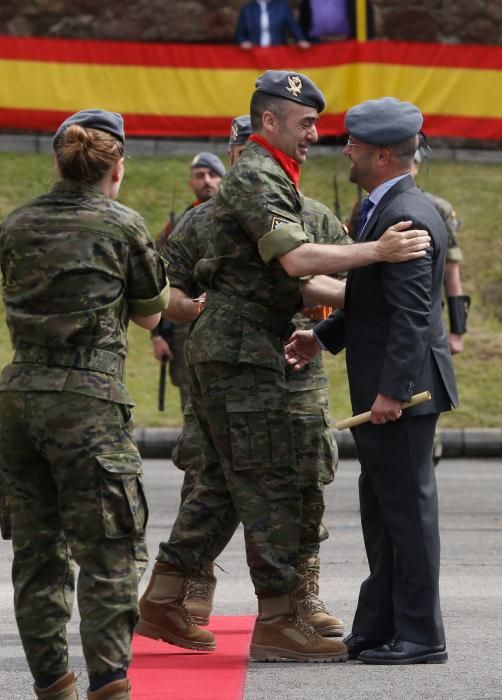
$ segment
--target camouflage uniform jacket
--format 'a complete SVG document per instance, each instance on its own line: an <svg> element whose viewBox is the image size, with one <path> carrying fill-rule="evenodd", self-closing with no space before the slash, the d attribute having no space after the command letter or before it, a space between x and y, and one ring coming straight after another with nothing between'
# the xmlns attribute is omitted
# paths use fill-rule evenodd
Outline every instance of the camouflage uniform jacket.
<svg viewBox="0 0 502 700"><path fill-rule="evenodd" d="M170 278L171 286L182 289L188 296L194 297L200 293L200 284L196 281L194 271L201 259L205 263L212 248L213 228L216 203L213 199L187 214L159 249L161 253L169 262ZM302 219L308 241L322 243L346 243L350 241L344 232L342 225L325 205L300 195L300 201L302 209ZM298 391L321 388L327 386L327 379L320 361L309 364L302 372L291 374L289 378L291 391ZM316 323L298 313L293 320L296 327L307 328L313 327ZM234 327L236 322L235 317L230 316L228 320ZM245 321L241 321L248 330L250 325ZM259 329L253 328L255 334Z"/></svg>
<svg viewBox="0 0 502 700"><path fill-rule="evenodd" d="M446 200L428 192L423 192L433 204L440 215L446 227L448 235L446 262L462 262L463 256L460 246L458 236L458 232L460 228L461 222L457 217L454 209L451 203Z"/></svg>
<svg viewBox="0 0 502 700"><path fill-rule="evenodd" d="M215 360L234 364L249 363L284 371L281 337L290 334L289 321L301 304L300 283L285 272L276 259L309 240L303 226L301 197L286 173L271 155L256 143L248 142L239 162L223 179L219 193L215 196L211 234L204 257L197 262L195 270L196 281L206 292L206 306L193 327L187 349L187 359L190 364Z"/></svg>
<svg viewBox="0 0 502 700"><path fill-rule="evenodd" d="M347 235L341 223L327 206L313 199L304 196L302 200L305 230L311 242L323 244L344 244L351 243L351 239ZM288 367L287 370L288 388L292 392L323 388L328 386L328 378L322 364L322 352L316 359L299 371L294 371ZM296 329L312 329L318 321L314 321L298 312L292 319ZM334 277L344 279L348 273L337 273Z"/></svg>
<svg viewBox="0 0 502 700"><path fill-rule="evenodd" d="M127 351L127 329L130 314L149 315L164 309L169 300L169 286L163 261L157 253L141 217L134 211L106 197L93 186L61 180L49 193L42 195L13 211L0 226L0 264L3 280L3 296L12 343L15 349L14 361L4 369L0 383L0 390L29 391L70 391L132 405L132 400L123 383L123 366Z"/></svg>

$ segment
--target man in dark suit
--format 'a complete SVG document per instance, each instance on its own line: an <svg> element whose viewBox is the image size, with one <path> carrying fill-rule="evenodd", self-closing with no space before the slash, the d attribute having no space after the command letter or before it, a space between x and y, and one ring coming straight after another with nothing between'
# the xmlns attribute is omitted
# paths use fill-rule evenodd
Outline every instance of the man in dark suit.
<svg viewBox="0 0 502 700"><path fill-rule="evenodd" d="M363 205L366 214L357 240L376 241L387 227L402 219L411 220L414 227L427 230L432 240L426 256L398 264L379 263L349 271L344 311L337 311L311 331L295 332L286 350L289 363L299 367L323 347L336 354L345 347L352 406L355 414L371 409L371 421L352 429L362 467L359 482L362 527L370 572L369 577L362 583L351 635L345 640L350 657L373 664L443 663L447 657L439 599L439 540L437 490L432 460L433 439L438 415L457 404L456 385L442 317L441 298L447 242L446 229L434 206L414 184L410 175L423 117L416 106L388 97L363 103L347 111L345 124L350 137L343 153L351 160L350 179L370 193ZM425 389L431 392L432 400L401 412L401 403Z"/></svg>
<svg viewBox="0 0 502 700"><path fill-rule="evenodd" d="M250 49L254 46L267 46L284 45L288 43L288 35L292 36L297 45L301 48L309 48L310 44L306 39L299 25L296 21L287 0L253 0L242 7L239 15L236 29L235 40L244 50Z"/></svg>

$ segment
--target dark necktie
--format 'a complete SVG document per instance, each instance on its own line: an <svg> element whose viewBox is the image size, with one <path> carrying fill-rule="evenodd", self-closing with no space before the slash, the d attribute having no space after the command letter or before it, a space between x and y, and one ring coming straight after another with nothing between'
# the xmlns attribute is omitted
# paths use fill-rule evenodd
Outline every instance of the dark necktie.
<svg viewBox="0 0 502 700"><path fill-rule="evenodd" d="M369 214L374 205L369 198L370 197L366 197L362 200L359 217L359 221L357 235L357 239L359 239L363 230Z"/></svg>

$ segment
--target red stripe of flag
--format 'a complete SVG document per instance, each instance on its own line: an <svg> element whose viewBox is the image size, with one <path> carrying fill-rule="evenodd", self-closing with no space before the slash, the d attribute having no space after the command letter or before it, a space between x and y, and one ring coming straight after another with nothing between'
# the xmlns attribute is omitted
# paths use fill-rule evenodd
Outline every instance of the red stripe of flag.
<svg viewBox="0 0 502 700"><path fill-rule="evenodd" d="M138 114L124 114L126 134L130 136L163 137L190 137L194 136L227 137L229 132L230 117L181 116ZM464 117L441 115L425 115L424 130L429 137L470 137L479 139L496 140L502 139L502 119L475 117ZM68 112L44 110L12 109L0 109L0 122L3 128L54 132L59 124L68 116ZM340 135L345 133L342 114L326 114L321 117L319 124L319 136Z"/></svg>
<svg viewBox="0 0 502 700"><path fill-rule="evenodd" d="M17 37L0 37L0 59L51 62L185 68L262 70L282 68L294 70L300 67L304 70L355 63L382 63L394 65L407 65L502 70L502 47L471 45L449 45L426 43L380 41L360 42L351 41L322 44L305 51L293 46L282 47L260 48L245 52L233 45L183 44L173 44Z"/></svg>

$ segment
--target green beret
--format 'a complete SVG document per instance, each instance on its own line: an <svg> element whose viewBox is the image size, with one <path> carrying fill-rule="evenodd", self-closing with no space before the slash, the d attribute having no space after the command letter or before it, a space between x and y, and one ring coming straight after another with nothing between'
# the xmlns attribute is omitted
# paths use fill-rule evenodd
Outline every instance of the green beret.
<svg viewBox="0 0 502 700"><path fill-rule="evenodd" d="M228 144L231 146L244 144L252 133L251 120L249 115L242 115L233 119L230 130L229 140Z"/></svg>
<svg viewBox="0 0 502 700"><path fill-rule="evenodd" d="M384 98L366 101L349 109L345 116L345 129L352 136L368 144L382 146L401 142L419 133L423 123L423 117L419 109L411 103L402 101L392 97L384 97Z"/></svg>
<svg viewBox="0 0 502 700"><path fill-rule="evenodd" d="M119 113L106 111L98 109L91 109L87 110L82 110L70 116L64 120L57 130L53 138L53 146L67 128L72 125L79 125L86 128L92 128L107 132L118 139L124 144L125 142L124 124L122 116Z"/></svg>
<svg viewBox="0 0 502 700"><path fill-rule="evenodd" d="M190 168L207 168L214 171L221 177L225 176L226 171L225 167L219 157L212 153L208 152L201 152L194 157L190 165Z"/></svg>
<svg viewBox="0 0 502 700"><path fill-rule="evenodd" d="M290 71L274 70L268 70L256 80L255 86L257 92L262 92L289 100L306 106L313 107L320 113L326 108L326 102L323 94L317 87L310 78L303 74Z"/></svg>

